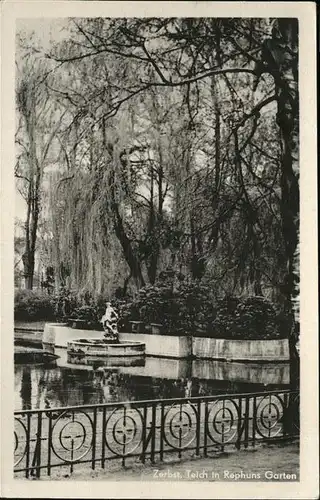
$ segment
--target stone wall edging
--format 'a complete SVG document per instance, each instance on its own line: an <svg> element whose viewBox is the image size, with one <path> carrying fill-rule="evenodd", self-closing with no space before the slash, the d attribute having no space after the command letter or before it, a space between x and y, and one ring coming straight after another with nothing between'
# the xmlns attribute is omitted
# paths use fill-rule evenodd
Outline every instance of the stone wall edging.
<svg viewBox="0 0 320 500"><path fill-rule="evenodd" d="M202 337L158 335L142 333L119 333L119 339L125 341L139 341L145 343L146 347L145 355L179 358L180 359L192 357L203 359L209 359L246 362L246 361L269 362L287 362L290 360L288 339L258 340L248 340L218 339ZM98 331L77 329L73 329L61 324L46 323L43 335L43 342L46 346L51 345L58 347L67 347L68 341L89 337L96 339L102 338L102 332Z"/></svg>

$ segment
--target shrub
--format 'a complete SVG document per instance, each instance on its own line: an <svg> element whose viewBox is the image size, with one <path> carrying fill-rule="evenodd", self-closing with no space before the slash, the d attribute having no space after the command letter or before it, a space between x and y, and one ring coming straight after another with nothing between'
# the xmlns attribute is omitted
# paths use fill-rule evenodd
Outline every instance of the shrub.
<svg viewBox="0 0 320 500"><path fill-rule="evenodd" d="M254 296L243 299L233 296L228 296L216 302L213 297L212 288L199 282L193 282L181 281L175 290L167 281L162 281L153 286L146 286L140 290L135 298L128 301L119 301L115 305L119 313L119 329L123 331L128 330L130 321L141 321L147 325L151 323L159 323L163 325L163 331L182 334L193 334L200 331L204 336L219 338L252 339L263 339L284 337L280 327L279 317L273 303L266 298Z"/></svg>
<svg viewBox="0 0 320 500"><path fill-rule="evenodd" d="M100 320L103 314L99 314L99 307L94 304L92 305L86 305L79 307L77 307L69 317L67 321L72 323L75 320L80 320L85 322L85 327L89 329L102 330L102 326Z"/></svg>
<svg viewBox="0 0 320 500"><path fill-rule="evenodd" d="M165 329L169 328L171 317L170 312L173 302L174 297L171 287L165 284L162 285L146 286L139 291L138 299L140 320L146 324L159 323L163 325Z"/></svg>
<svg viewBox="0 0 320 500"><path fill-rule="evenodd" d="M179 310L180 320L187 332L201 331L206 332L210 331L212 323L216 316L216 304L213 297L212 288L199 282L188 282L184 281L177 286L176 299L180 305Z"/></svg>
<svg viewBox="0 0 320 500"><path fill-rule="evenodd" d="M213 323L213 328L214 336L218 337L242 339L258 339L279 338L281 335L275 307L269 300L263 297L254 296L241 300L235 297L228 297L218 302L218 311L216 319Z"/></svg>
<svg viewBox="0 0 320 500"><path fill-rule="evenodd" d="M215 336L220 338L226 338L236 336L236 314L237 308L240 302L239 298L232 296L228 296L223 299L220 299L217 303L217 312L215 320L212 322L211 329Z"/></svg>
<svg viewBox="0 0 320 500"><path fill-rule="evenodd" d="M71 317L74 312L80 305L79 298L76 292L67 289L63 287L59 292L54 295L53 299L55 308L54 306L55 320L58 322L66 322Z"/></svg>
<svg viewBox="0 0 320 500"><path fill-rule="evenodd" d="M79 319L88 321L92 321L95 320L95 308L91 306L80 306L82 307L77 307L69 317L72 319Z"/></svg>
<svg viewBox="0 0 320 500"><path fill-rule="evenodd" d="M88 293L81 296L76 292L62 288L59 292L52 295L42 291L34 290L19 290L15 292L14 307L14 312L15 320L26 321L45 320L49 321L66 322L70 319L81 319L87 321L92 328L99 328L99 322L104 312L106 300L100 297L94 301L91 297L88 301Z"/></svg>
<svg viewBox="0 0 320 500"><path fill-rule="evenodd" d="M122 299L113 299L112 304L118 313L119 317L118 326L118 330L121 332L130 332L130 321L140 321L139 310L136 303L131 299L126 298L128 300Z"/></svg>
<svg viewBox="0 0 320 500"><path fill-rule="evenodd" d="M161 280L156 285L148 286L140 289L136 297L128 303L119 308L119 314L123 321L128 324L131 321L141 321L147 325L153 323L157 323L161 324L165 332L190 333L200 328L207 331L215 316L215 307L212 300L210 288L200 284L181 282L175 290L167 281Z"/></svg>
<svg viewBox="0 0 320 500"><path fill-rule="evenodd" d="M55 307L54 298L48 294L48 293L36 290L23 290L25 289L15 291L14 302L14 317L16 321L35 321L46 320L50 321L55 319Z"/></svg>
<svg viewBox="0 0 320 500"><path fill-rule="evenodd" d="M237 325L237 333L240 337L255 338L261 338L266 339L279 337L280 333L279 326L277 322L277 316L276 311L272 303L267 299L263 297L256 297L250 297L243 301L239 304L236 311Z"/></svg>

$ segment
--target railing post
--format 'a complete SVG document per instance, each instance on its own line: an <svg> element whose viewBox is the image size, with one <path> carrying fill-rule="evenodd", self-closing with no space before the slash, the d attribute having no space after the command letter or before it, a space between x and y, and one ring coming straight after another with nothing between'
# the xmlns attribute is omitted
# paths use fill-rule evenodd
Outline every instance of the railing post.
<svg viewBox="0 0 320 500"><path fill-rule="evenodd" d="M238 416L237 435L237 439L235 445L236 449L240 450L241 446L241 439L243 430L242 411L242 397L239 397L238 410Z"/></svg>
<svg viewBox="0 0 320 500"><path fill-rule="evenodd" d="M41 452L42 430L42 412L38 410L37 428L36 437L36 441L32 465L31 475L34 476L34 469L36 472L36 477L39 478L41 469L40 470L41 462Z"/></svg>
<svg viewBox="0 0 320 500"><path fill-rule="evenodd" d="M197 405L197 413L196 432L196 456L199 456L200 454L200 445L201 439L200 441L201 435L201 400L198 400Z"/></svg>
<svg viewBox="0 0 320 500"><path fill-rule="evenodd" d="M205 405L204 424L204 457L207 457L207 449L208 431L208 413L209 415L208 408L208 403L209 402L205 401Z"/></svg>
<svg viewBox="0 0 320 500"><path fill-rule="evenodd" d="M154 463L155 462L155 458L156 432L156 403L153 403L152 406L152 410L151 429L151 450L150 457L151 463Z"/></svg>
<svg viewBox="0 0 320 500"><path fill-rule="evenodd" d="M70 468L70 474L74 473L73 472L73 467L74 451L74 440L75 439L71 438L71 446L70 455L71 459Z"/></svg>
<svg viewBox="0 0 320 500"><path fill-rule="evenodd" d="M29 469L30 451L30 422L31 418L30 414L27 414L27 424L26 443L26 478L30 477L29 476Z"/></svg>
<svg viewBox="0 0 320 500"><path fill-rule="evenodd" d="M147 412L148 408L145 404L144 406L143 411L143 419L142 426L143 424L142 431L142 435L141 439L142 443L141 461L144 465L145 461L146 452L147 442L147 437L146 439L147 432Z"/></svg>
<svg viewBox="0 0 320 500"><path fill-rule="evenodd" d="M125 461L126 443L126 432L124 432L123 435L123 451L122 466L125 466ZM124 430L126 431L126 418L127 420L126 412L126 408L124 405L123 410L124 414L123 419Z"/></svg>
<svg viewBox="0 0 320 500"><path fill-rule="evenodd" d="M47 475L51 476L51 459L52 439L52 415L50 411L47 415L48 419L48 446L47 465Z"/></svg>
<svg viewBox="0 0 320 500"><path fill-rule="evenodd" d="M254 396L253 399L253 410L252 429L252 444L253 448L255 446L256 438L257 413L257 407L256 396Z"/></svg>
<svg viewBox="0 0 320 500"><path fill-rule="evenodd" d="M93 413L92 435L92 461L91 466L94 471L95 468L96 448L96 444L97 424L97 408L94 408Z"/></svg>
<svg viewBox="0 0 320 500"><path fill-rule="evenodd" d="M288 394L285 393L284 395L283 406L283 420L282 424L283 434L285 436L289 434L288 419L289 421L289 401Z"/></svg>
<svg viewBox="0 0 320 500"><path fill-rule="evenodd" d="M180 425L179 430L179 448L178 455L179 459L180 459L182 455L181 451L182 437L182 429ZM182 421L182 403L180 403L180 424Z"/></svg>
<svg viewBox="0 0 320 500"><path fill-rule="evenodd" d="M161 403L160 423L160 452L159 457L161 462L163 460L164 446L164 438L165 430L164 419L165 421L164 414L164 405L165 404Z"/></svg>
<svg viewBox="0 0 320 500"><path fill-rule="evenodd" d="M221 425L222 429L221 442L221 446L220 450L223 454L225 447L224 442L224 438L225 422L224 424L225 414L226 413L225 410L226 406L225 405L225 399L223 399L222 406L222 423Z"/></svg>
<svg viewBox="0 0 320 500"><path fill-rule="evenodd" d="M106 408L104 405L102 413L102 428L101 447L101 467L104 468L105 468L105 458L106 438Z"/></svg>
<svg viewBox="0 0 320 500"><path fill-rule="evenodd" d="M249 435L249 431L250 413L250 400L248 396L246 396L245 401L245 413L244 432L244 447L247 448L248 448Z"/></svg>

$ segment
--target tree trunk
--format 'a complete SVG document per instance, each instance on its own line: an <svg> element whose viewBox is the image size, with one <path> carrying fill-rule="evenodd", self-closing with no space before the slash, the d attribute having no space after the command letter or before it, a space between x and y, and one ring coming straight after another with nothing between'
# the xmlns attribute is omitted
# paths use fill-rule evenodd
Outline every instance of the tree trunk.
<svg viewBox="0 0 320 500"><path fill-rule="evenodd" d="M123 255L129 267L131 275L138 289L145 285L140 262L131 241L127 235L121 214L119 204L116 198L115 185L115 178L114 165L110 165L111 170L108 183L109 185L109 198L107 201L107 211L111 211L114 230L123 250ZM102 122L102 139L105 150L113 159L114 149L112 144L106 142L106 134L105 119Z"/></svg>
<svg viewBox="0 0 320 500"><path fill-rule="evenodd" d="M286 279L284 290L288 305L290 317L292 318L289 335L289 341L291 361L291 383L294 388L298 387L299 369L299 357L296 350L296 320L293 302L299 282L299 269L295 269L295 254L298 245L299 231L299 105L298 82L298 25L296 20L278 20L273 33L275 44L279 43L285 52L292 56L279 61L279 65L281 78L276 83L276 88L278 99L278 105L277 122L280 128L282 145L281 172L281 184L282 198L281 202L282 222L287 262Z"/></svg>
<svg viewBox="0 0 320 500"><path fill-rule="evenodd" d="M32 203L31 204L32 197L32 193L31 182L29 182L28 192L27 199L27 212L25 226L25 250L22 256L22 260L24 269L25 289L32 289L33 283L33 278L34 264L32 265L31 257L30 244L30 223Z"/></svg>
<svg viewBox="0 0 320 500"><path fill-rule="evenodd" d="M34 254L29 250L31 249L26 249L25 253L22 256L22 258L24 269L25 289L32 290L33 286L34 266L35 262L34 261Z"/></svg>
<svg viewBox="0 0 320 500"><path fill-rule="evenodd" d="M127 236L124 227L122 218L120 214L118 204L112 201L111 208L114 215L114 227L115 233L122 247L124 257L130 269L132 276L135 281L136 285L138 289L145 285L140 263L135 254L130 240Z"/></svg>
<svg viewBox="0 0 320 500"><path fill-rule="evenodd" d="M149 280L152 285L154 284L156 279L158 259L160 250L156 233L156 218L154 206L154 170L153 165L151 165L150 180L150 209L148 223L148 233L147 237L151 239L148 246L148 254L147 271ZM159 192L160 190L160 184L159 186Z"/></svg>
<svg viewBox="0 0 320 500"><path fill-rule="evenodd" d="M39 194L37 194L33 197L29 196L28 203L28 208L26 224L26 238L25 251L22 257L24 268L25 288L32 290L33 286L35 263L35 258L38 224L40 208L40 199ZM41 178L37 179L33 192L39 193L39 189L40 179Z"/></svg>
<svg viewBox="0 0 320 500"><path fill-rule="evenodd" d="M286 257L286 275L282 290L285 300L285 306L288 315L291 319L288 332L292 370L291 371L291 382L292 386L298 386L298 370L296 364L299 359L296 349L296 324L299 312L293 308L293 302L299 286L299 278L298 259L295 259L295 255L298 250L299 230L299 103L298 80L298 19L283 19L275 20L273 27L271 40L266 40L262 54L265 70L272 74L274 78L278 106L277 115L277 121L280 131L282 149L281 154L281 208L282 226Z"/></svg>

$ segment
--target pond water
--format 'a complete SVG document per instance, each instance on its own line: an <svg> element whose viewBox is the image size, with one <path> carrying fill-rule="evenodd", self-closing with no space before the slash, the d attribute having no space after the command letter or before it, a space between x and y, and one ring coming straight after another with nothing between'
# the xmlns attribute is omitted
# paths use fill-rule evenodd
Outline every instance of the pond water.
<svg viewBox="0 0 320 500"><path fill-rule="evenodd" d="M111 402L209 395L228 393L251 392L287 388L289 383L289 365L285 363L277 364L252 364L199 360L180 360L165 358L148 357L125 362L128 366L122 366L114 360L114 366L103 366L101 362L90 363L76 360L77 365L70 363L65 349L56 349L56 353L60 356L54 363L46 365L26 364L16 364L15 369L15 409L30 409L106 403Z"/></svg>

